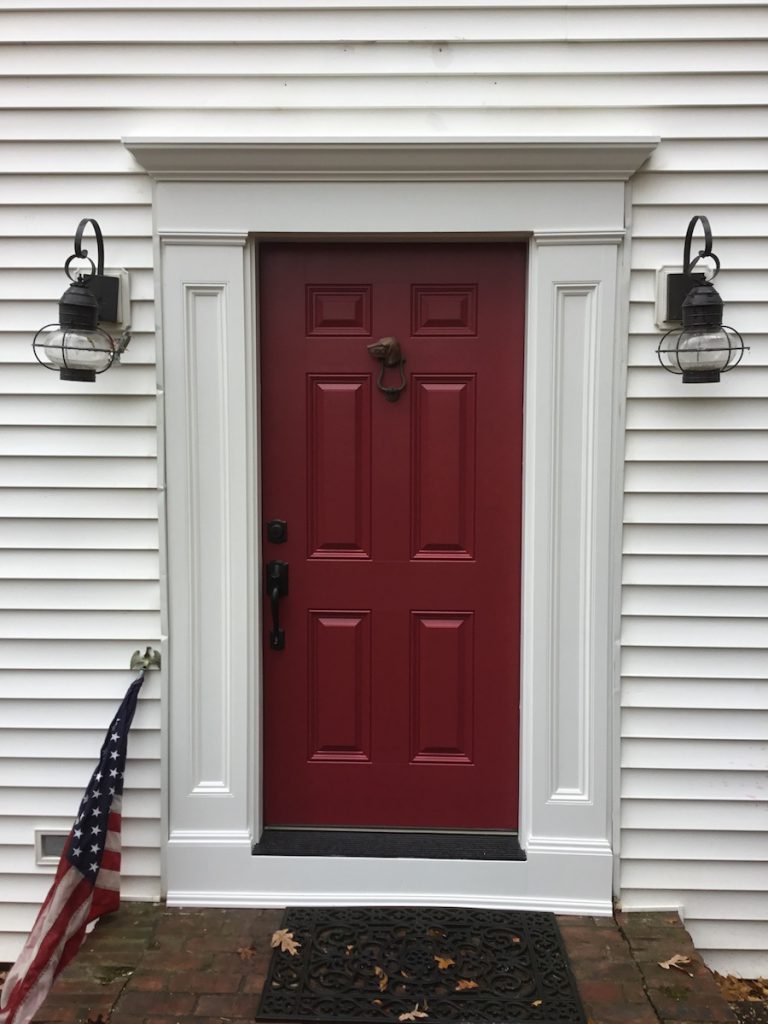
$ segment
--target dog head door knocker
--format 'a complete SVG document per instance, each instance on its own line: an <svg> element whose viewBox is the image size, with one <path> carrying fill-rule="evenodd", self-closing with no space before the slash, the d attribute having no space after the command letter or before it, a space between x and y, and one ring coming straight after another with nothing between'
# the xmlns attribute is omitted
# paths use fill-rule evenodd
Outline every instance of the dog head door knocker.
<svg viewBox="0 0 768 1024"><path fill-rule="evenodd" d="M390 403L398 401L401 393L406 388L406 379L403 367L405 363L398 340L394 337L383 337L377 342L368 346L368 351L373 358L381 361L381 368L377 382L377 386ZM384 385L384 378L387 368L399 369L400 385Z"/></svg>

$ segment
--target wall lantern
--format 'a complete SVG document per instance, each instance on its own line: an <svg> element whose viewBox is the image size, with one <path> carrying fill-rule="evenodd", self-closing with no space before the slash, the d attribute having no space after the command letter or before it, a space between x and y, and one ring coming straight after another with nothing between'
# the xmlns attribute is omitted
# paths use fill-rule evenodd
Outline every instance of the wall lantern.
<svg viewBox="0 0 768 1024"><path fill-rule="evenodd" d="M667 321L682 321L682 325L667 332L661 339L657 352L661 365L670 372L681 375L683 383L718 383L721 374L734 368L742 358L745 348L741 335L735 329L722 325L723 302L719 294L704 274L691 272L699 260L709 257L715 265L712 280L720 270L720 261L712 251L712 236L709 222L706 216L695 216L689 223L685 240L682 274L671 274L667 279ZM690 253L692 236L697 221L701 222L705 237L705 246L691 262Z"/></svg>
<svg viewBox="0 0 768 1024"><path fill-rule="evenodd" d="M38 361L48 369L59 371L60 380L94 382L96 374L105 372L124 352L130 339L128 329L124 329L117 340L99 325L101 321L116 325L118 321L120 278L104 275L104 247L101 229L93 218L85 218L79 223L74 239L74 253L67 258L63 268L71 284L59 301L59 323L46 325L38 331L33 341L33 351ZM93 226L98 248L98 267L88 255L88 250L82 248L82 234L89 222ZM74 259L86 259L91 267L90 275L78 270L76 280L70 271L70 265Z"/></svg>

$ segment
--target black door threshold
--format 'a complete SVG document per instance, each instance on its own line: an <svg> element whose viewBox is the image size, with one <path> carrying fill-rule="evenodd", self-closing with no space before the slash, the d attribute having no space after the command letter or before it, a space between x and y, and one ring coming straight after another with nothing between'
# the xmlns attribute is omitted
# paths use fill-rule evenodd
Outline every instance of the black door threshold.
<svg viewBox="0 0 768 1024"><path fill-rule="evenodd" d="M252 854L265 856L421 858L459 860L522 861L526 859L515 833L445 832L390 831L286 828L269 827L264 830L260 841L252 849Z"/></svg>

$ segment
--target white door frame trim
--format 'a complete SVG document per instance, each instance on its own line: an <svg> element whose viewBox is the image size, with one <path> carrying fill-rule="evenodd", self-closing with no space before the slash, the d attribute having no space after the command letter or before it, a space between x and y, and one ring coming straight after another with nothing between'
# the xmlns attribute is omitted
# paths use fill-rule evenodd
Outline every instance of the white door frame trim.
<svg viewBox="0 0 768 1024"><path fill-rule="evenodd" d="M297 904L412 903L534 908L590 914L610 914L612 895L613 731L620 552L621 466L626 345L622 311L627 302L624 253L625 182L654 149L657 139L321 139L311 140L123 140L153 177L160 335L159 372L166 489L164 552L167 575L165 621L169 635L168 840L165 852L167 899L174 904L252 906ZM256 238L527 237L530 241L526 328L520 833L525 862L251 857L251 844L260 832L260 618Z"/></svg>

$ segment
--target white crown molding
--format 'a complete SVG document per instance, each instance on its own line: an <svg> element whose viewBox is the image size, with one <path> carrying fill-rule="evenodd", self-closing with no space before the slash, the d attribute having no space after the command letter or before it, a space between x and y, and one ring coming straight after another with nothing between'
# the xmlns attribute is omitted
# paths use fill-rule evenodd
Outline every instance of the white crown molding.
<svg viewBox="0 0 768 1024"><path fill-rule="evenodd" d="M128 137L121 140L139 163L156 180L367 181L427 180L432 181L586 180L626 180L638 170L661 140L650 136L520 137L353 138L335 137L298 138Z"/></svg>

